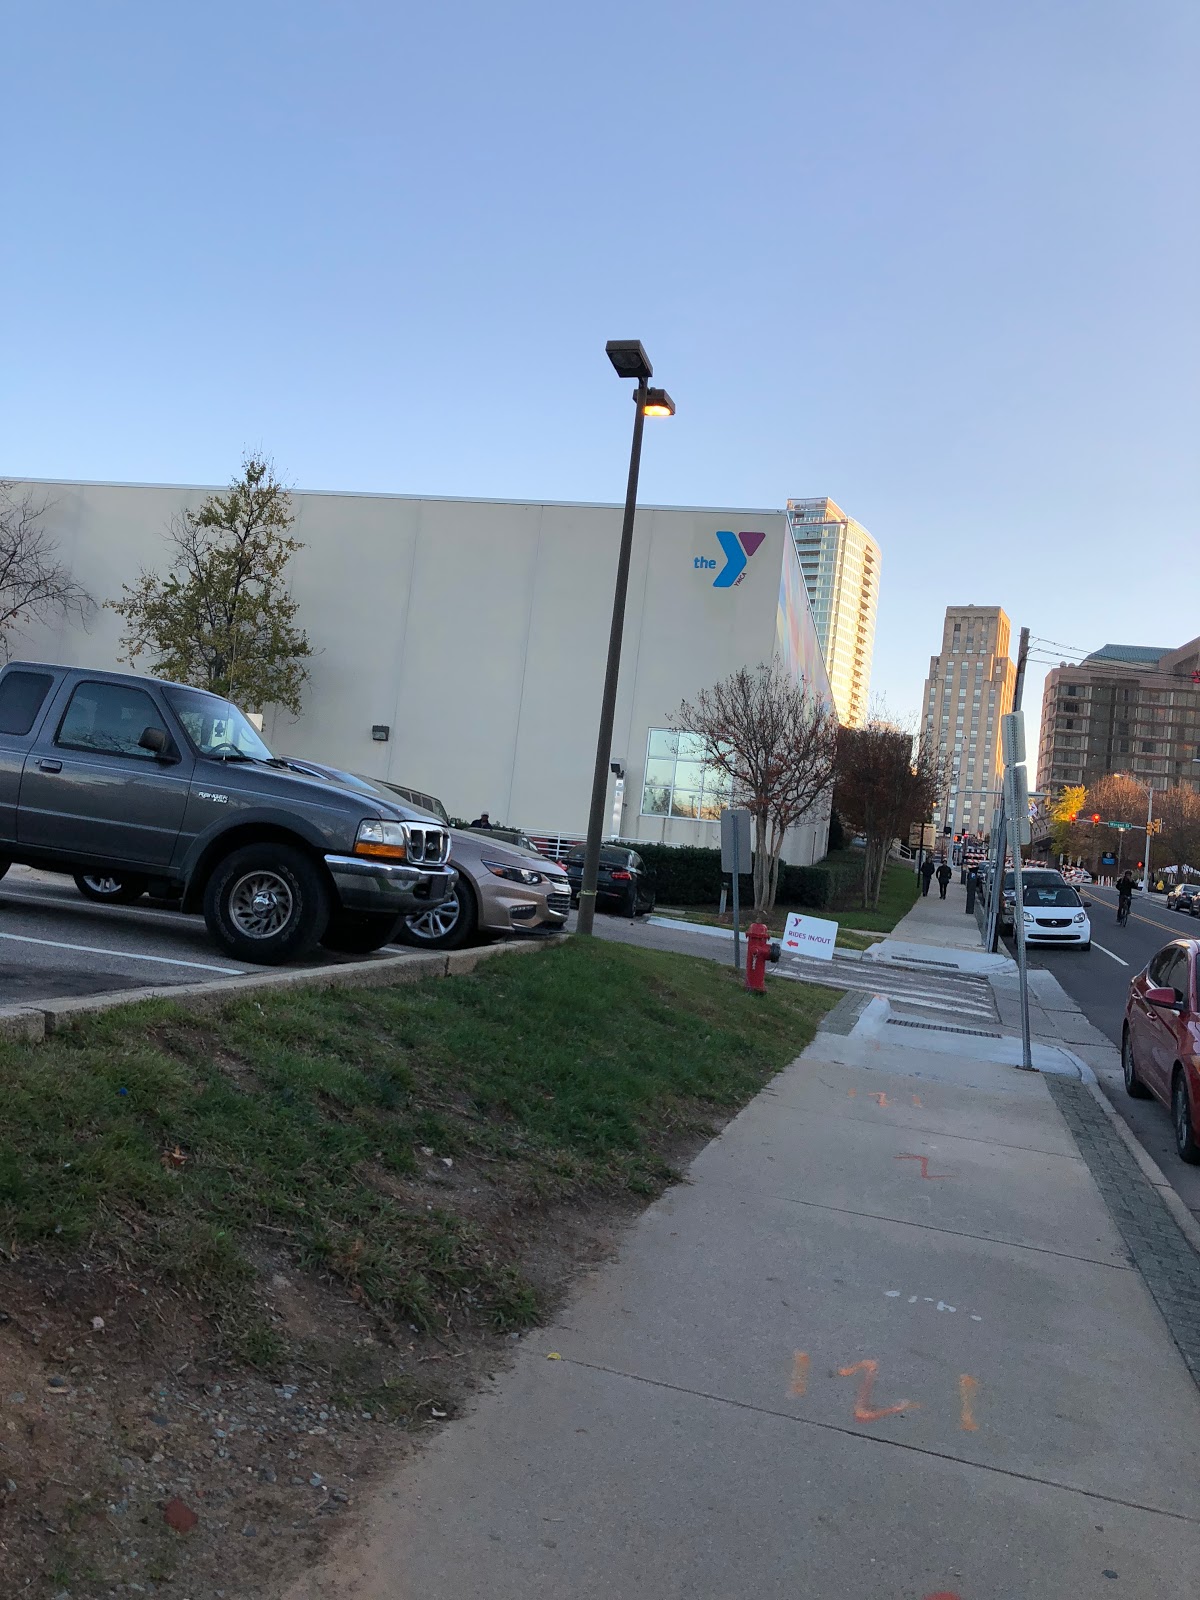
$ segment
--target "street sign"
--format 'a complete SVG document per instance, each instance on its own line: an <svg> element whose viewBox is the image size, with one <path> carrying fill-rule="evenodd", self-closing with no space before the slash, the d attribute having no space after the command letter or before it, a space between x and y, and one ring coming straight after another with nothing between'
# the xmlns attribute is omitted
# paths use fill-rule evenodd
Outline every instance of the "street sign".
<svg viewBox="0 0 1200 1600"><path fill-rule="evenodd" d="M751 812L745 808L723 808L720 814L721 840L721 868L723 872L744 874L752 871L752 851Z"/></svg>
<svg viewBox="0 0 1200 1600"><path fill-rule="evenodd" d="M1126 822L1111 822L1107 825L1115 831L1128 831L1134 828L1136 825Z"/></svg>
<svg viewBox="0 0 1200 1600"><path fill-rule="evenodd" d="M836 921L815 918L792 912L787 918L782 943L783 950L819 959L833 960L838 925Z"/></svg>
<svg viewBox="0 0 1200 1600"><path fill-rule="evenodd" d="M1022 765L1009 765L1006 769L1004 775L1006 809L1010 818L1015 819L1020 844L1030 844L1032 836L1030 821L1026 768Z"/></svg>
<svg viewBox="0 0 1200 1600"><path fill-rule="evenodd" d="M1001 727L1002 753L1006 767L1022 766L1026 759L1023 715L1018 711L1001 716Z"/></svg>

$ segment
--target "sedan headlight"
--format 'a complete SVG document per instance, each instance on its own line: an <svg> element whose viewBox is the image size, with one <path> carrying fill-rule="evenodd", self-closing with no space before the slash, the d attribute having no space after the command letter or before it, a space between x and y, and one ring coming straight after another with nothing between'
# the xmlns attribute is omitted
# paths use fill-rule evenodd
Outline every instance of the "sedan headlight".
<svg viewBox="0 0 1200 1600"><path fill-rule="evenodd" d="M1023 919L1025 923L1033 923L1035 919L1034 913L1026 909L1023 914Z"/></svg>
<svg viewBox="0 0 1200 1600"><path fill-rule="evenodd" d="M407 834L403 823L381 820L367 819L359 825L353 854L379 859L394 860L405 860L407 855Z"/></svg>
<svg viewBox="0 0 1200 1600"><path fill-rule="evenodd" d="M1085 911L1080 911L1074 916L1073 921L1077 924L1084 924L1087 920L1087 915Z"/></svg>
<svg viewBox="0 0 1200 1600"><path fill-rule="evenodd" d="M483 860L481 864L494 875L500 878L530 886L543 882L543 874L533 870L491 861Z"/></svg>

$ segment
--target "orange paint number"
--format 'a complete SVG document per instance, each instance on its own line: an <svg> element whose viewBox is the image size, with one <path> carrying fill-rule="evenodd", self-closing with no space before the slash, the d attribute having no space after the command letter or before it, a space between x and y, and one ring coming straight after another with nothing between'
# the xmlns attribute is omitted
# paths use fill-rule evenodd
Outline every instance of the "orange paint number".
<svg viewBox="0 0 1200 1600"><path fill-rule="evenodd" d="M794 1352L792 1376L789 1391L790 1397L803 1397L806 1393L810 1364L809 1354L799 1351Z"/></svg>
<svg viewBox="0 0 1200 1600"><path fill-rule="evenodd" d="M904 1400L887 1407L872 1407L870 1403L872 1389L878 1373L878 1362L873 1359L866 1359L848 1367L838 1369L838 1376L846 1377L863 1374L855 1399L854 1420L860 1423L871 1423L893 1415L919 1408L919 1403Z"/></svg>

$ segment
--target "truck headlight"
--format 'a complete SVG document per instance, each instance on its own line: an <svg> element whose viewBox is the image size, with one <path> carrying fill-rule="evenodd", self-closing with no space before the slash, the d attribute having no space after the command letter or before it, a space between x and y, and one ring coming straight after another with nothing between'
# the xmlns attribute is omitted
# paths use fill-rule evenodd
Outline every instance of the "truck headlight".
<svg viewBox="0 0 1200 1600"><path fill-rule="evenodd" d="M481 864L497 877L530 886L535 885L543 881L543 875L539 872L532 870L491 861L483 860Z"/></svg>
<svg viewBox="0 0 1200 1600"><path fill-rule="evenodd" d="M403 824L390 821L367 819L359 825L353 854L379 859L392 860L405 860L407 856L407 834Z"/></svg>

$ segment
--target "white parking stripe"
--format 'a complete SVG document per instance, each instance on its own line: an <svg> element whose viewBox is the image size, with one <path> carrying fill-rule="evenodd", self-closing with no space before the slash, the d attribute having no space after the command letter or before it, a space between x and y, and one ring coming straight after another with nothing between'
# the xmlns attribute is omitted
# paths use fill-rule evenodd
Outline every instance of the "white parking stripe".
<svg viewBox="0 0 1200 1600"><path fill-rule="evenodd" d="M17 901L56 910L66 910L74 914L81 913L92 916L112 917L114 913L122 914L121 920L141 923L152 919L179 927L188 925L180 920L187 915L179 911L162 911L142 905L107 905L67 895L38 894L15 889L6 884L0 887L0 903Z"/></svg>
<svg viewBox="0 0 1200 1600"><path fill-rule="evenodd" d="M244 970L178 959L119 950L108 949L0 932L0 939L71 951L130 960L171 965L229 975L244 975Z"/></svg>
<svg viewBox="0 0 1200 1600"><path fill-rule="evenodd" d="M1130 963L1126 961L1093 939L1093 947L1108 956L1122 966L1128 967Z"/></svg>

